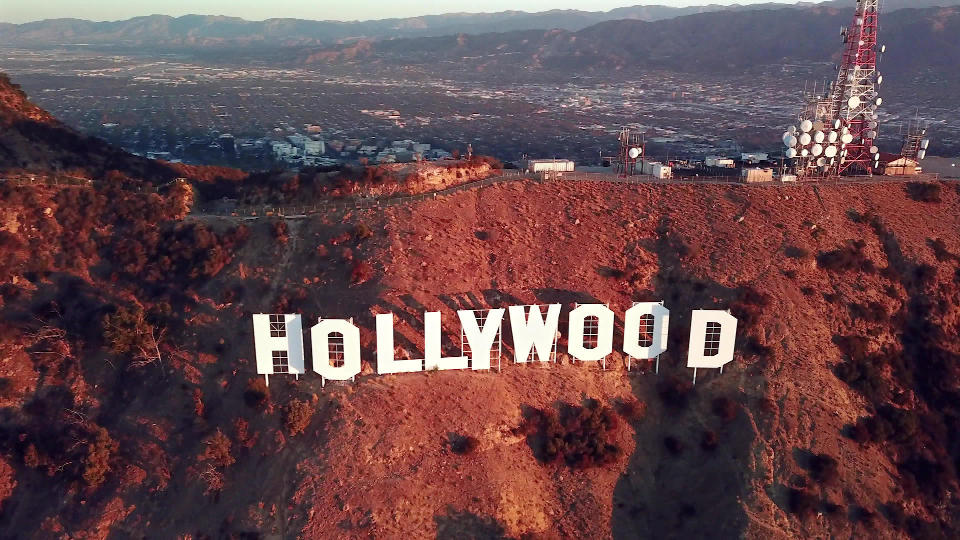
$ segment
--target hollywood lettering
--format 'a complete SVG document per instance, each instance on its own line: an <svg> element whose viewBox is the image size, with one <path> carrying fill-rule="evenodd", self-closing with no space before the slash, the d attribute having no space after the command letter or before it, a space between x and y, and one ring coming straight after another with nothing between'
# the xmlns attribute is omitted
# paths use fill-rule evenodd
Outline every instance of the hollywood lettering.
<svg viewBox="0 0 960 540"><path fill-rule="evenodd" d="M500 339L505 318L509 317L515 364L556 361L561 309L560 303L544 306L532 305L482 310L460 310L456 312L461 325L463 339L461 356L444 356L441 347L442 332L440 312L432 311L424 313L424 357L419 359L399 359L395 357L394 336L394 315L376 314L376 362L378 374L411 373L432 370L490 370L494 356L499 366L501 355ZM253 325L258 374L268 376L274 374L304 374L306 353L304 349L302 319L298 314L254 314ZM361 372L360 331L351 320L321 318L310 330L314 371L325 380L343 381L352 380ZM733 360L737 319L728 312L720 310L693 310L691 318L687 367L694 369L694 380L697 368L721 368ZM567 332L568 340L567 353L580 362L603 362L614 350L614 313L604 304L579 304L569 312ZM621 349L631 362L656 359L667 350L670 312L661 302L640 302L624 312L624 337Z"/></svg>

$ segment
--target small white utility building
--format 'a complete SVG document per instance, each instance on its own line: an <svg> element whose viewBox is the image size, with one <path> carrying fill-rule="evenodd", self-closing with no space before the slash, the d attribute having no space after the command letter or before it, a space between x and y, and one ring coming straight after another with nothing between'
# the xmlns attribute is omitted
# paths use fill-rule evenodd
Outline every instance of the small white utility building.
<svg viewBox="0 0 960 540"><path fill-rule="evenodd" d="M575 166L574 161L563 159L532 159L527 161L525 169L530 173L551 172L555 172L559 173L568 172L574 172Z"/></svg>
<svg viewBox="0 0 960 540"><path fill-rule="evenodd" d="M643 162L642 169L643 174L654 176L655 178L662 179L668 179L672 178L672 168L659 162Z"/></svg>

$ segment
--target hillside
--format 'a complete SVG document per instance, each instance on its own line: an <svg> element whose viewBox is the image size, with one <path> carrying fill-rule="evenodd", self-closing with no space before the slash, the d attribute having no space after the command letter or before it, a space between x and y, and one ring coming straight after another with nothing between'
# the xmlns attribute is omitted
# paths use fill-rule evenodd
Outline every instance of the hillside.
<svg viewBox="0 0 960 540"><path fill-rule="evenodd" d="M757 187L510 183L387 210L286 221L239 222L188 217L190 190L179 187L160 197L116 189L0 187L3 244L0 375L4 390L0 425L4 499L0 527L5 536L159 536L448 537L643 537L648 536L782 538L809 536L951 537L958 531L955 491L960 417L956 408L960 274L960 195L952 183L929 189L912 185ZM373 312L399 314L398 345L413 357L422 353L421 312L433 308L443 313L449 347L459 350L452 309L536 302L604 301L619 314L631 301L663 299L671 310L671 342L659 374L624 371L622 358L614 354L607 370L571 364L561 345L560 365L515 366L506 357L502 373L434 373L374 376ZM254 372L249 314L267 311L354 318L361 329L365 371L355 384L321 386L318 377L273 377L268 391ZM543 463L532 411L591 402L621 411L604 437L619 450L598 467ZM693 389L683 362L690 309L731 308L741 321L737 360L722 373L702 373ZM477 441L461 451L456 441L467 436Z"/></svg>
<svg viewBox="0 0 960 540"><path fill-rule="evenodd" d="M246 177L246 173L228 168L169 164L132 155L95 137L84 135L67 126L30 101L25 93L4 74L0 71L0 177L63 176L100 180L109 179L118 183L154 183L167 182L178 177L185 177L203 182L224 179L235 181Z"/></svg>
<svg viewBox="0 0 960 540"><path fill-rule="evenodd" d="M190 213L196 202L225 182L170 183L154 194L139 182L104 182L96 175L94 187L0 186L0 537L317 538L479 538L796 537L955 538L960 532L957 472L960 456L960 192L956 183L766 186L510 182L375 211L339 211L303 219L237 220ZM442 312L445 352L460 351L453 310L531 303L607 302L620 318L632 301L663 300L671 311L670 347L655 375L648 367L627 373L620 354L610 356L607 370L572 363L561 341L558 364L515 366L507 338L502 372L375 375L374 313L396 314L398 356L422 356L422 311ZM269 389L255 373L250 315L263 312L301 313L305 320L352 316L361 330L363 371L354 384L321 384L318 376L271 378ZM730 309L740 320L736 360L721 373L702 371L694 388L684 362L691 309ZM0 114L11 126L38 124L76 138L4 80ZM78 154L31 131L34 150ZM227 183L238 197L264 188L259 181ZM441 175L416 180L413 187L444 186L455 180ZM281 189L293 200L307 188L285 183ZM201 168L179 171L190 177L217 176ZM85 163L101 164L107 158L94 152Z"/></svg>

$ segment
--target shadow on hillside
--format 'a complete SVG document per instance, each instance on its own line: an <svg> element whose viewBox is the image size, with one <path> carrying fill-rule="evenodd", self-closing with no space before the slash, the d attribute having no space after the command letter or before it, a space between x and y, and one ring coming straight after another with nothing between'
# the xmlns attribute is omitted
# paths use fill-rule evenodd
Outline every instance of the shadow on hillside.
<svg viewBox="0 0 960 540"><path fill-rule="evenodd" d="M683 258L689 251L682 238L675 236L669 219L663 218L657 230L657 236L642 247L657 253L660 263L655 285L656 297L663 299L671 312L669 350L661 360L659 376L651 374L632 377L631 384L637 398L648 403L646 418L637 425L636 444L625 471L614 489L611 522L613 537L617 539L648 538L733 538L741 536L748 521L739 503L749 486L749 456L754 435L746 415L739 415L727 424L710 412L710 401L720 395L722 382L717 378L733 376L737 365L728 365L723 376L713 370L701 370L697 383L680 406L667 407L657 395L657 383L668 377L687 380L693 374L685 365L691 309L725 309L738 299L740 291L695 276L684 270ZM737 348L745 341L738 330ZM708 445L702 441L713 438L717 444Z"/></svg>
<svg viewBox="0 0 960 540"><path fill-rule="evenodd" d="M509 538L506 534L505 528L493 518L480 516L466 511L458 512L452 508L448 508L448 513L444 515L436 515L434 518L437 528L436 540L504 540Z"/></svg>

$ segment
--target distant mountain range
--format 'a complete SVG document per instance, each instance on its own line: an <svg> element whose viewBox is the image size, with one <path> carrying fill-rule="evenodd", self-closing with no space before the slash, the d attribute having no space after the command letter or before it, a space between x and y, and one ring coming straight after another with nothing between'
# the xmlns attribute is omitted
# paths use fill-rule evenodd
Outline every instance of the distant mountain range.
<svg viewBox="0 0 960 540"><path fill-rule="evenodd" d="M660 21L696 14L716 12L739 12L772 9L818 10L830 7L851 7L855 0L832 0L823 3L801 2L794 4L773 3L744 5L708 5L679 8L659 5L640 5L599 12L572 10L556 10L534 13L511 11L495 13L458 13L407 18L351 22L317 21L288 18L250 21L234 17L195 15L176 17L153 15L112 22L97 22L75 19L54 19L15 25L0 23L0 46L51 46L65 44L80 44L126 46L161 45L169 47L262 46L294 46L332 44L362 39L379 40L402 38L555 29L578 31L603 22L619 20ZM960 0L886 0L883 8L888 12L899 9L960 5Z"/></svg>
<svg viewBox="0 0 960 540"><path fill-rule="evenodd" d="M818 8L785 14L783 10L758 10L691 15L657 22L630 20L607 21L576 32L561 30L535 30L502 33L372 41L319 48L304 48L290 61L298 65L324 64L377 63L402 65L425 64L460 64L464 69L490 71L497 69L530 67L580 72L655 68L672 70L722 73L794 62L820 62L839 59L841 47L840 27L849 23L849 10L836 8ZM960 8L901 9L883 18L881 41L888 47L880 67L885 73L917 72L933 67L943 68L951 74L960 63ZM287 52L277 55L272 61L282 63Z"/></svg>

